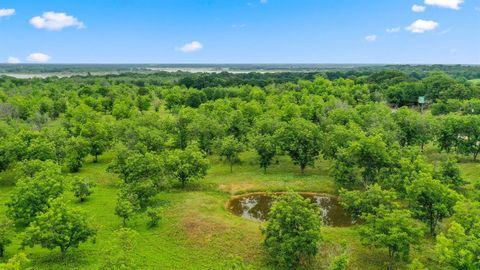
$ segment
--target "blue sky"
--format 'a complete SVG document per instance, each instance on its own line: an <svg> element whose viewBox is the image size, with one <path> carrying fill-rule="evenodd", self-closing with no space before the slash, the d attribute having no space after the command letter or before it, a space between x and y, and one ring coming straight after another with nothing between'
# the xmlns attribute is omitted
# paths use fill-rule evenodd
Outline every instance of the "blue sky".
<svg viewBox="0 0 480 270"><path fill-rule="evenodd" d="M428 63L445 63L480 64L480 0L262 0L28 0L0 0L0 62L97 63Z"/></svg>

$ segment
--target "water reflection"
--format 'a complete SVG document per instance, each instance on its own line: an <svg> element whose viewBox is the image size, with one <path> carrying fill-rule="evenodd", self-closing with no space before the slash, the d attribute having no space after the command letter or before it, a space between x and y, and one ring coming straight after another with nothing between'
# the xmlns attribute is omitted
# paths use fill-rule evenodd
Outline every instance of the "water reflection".
<svg viewBox="0 0 480 270"><path fill-rule="evenodd" d="M256 193L237 197L234 198L229 201L228 206L229 210L233 213L244 218L259 221L265 221L276 195L264 193ZM322 194L300 193L304 198L308 198L314 203L319 206L324 225L329 226L341 227L350 226L355 223L339 204L337 199L331 196Z"/></svg>

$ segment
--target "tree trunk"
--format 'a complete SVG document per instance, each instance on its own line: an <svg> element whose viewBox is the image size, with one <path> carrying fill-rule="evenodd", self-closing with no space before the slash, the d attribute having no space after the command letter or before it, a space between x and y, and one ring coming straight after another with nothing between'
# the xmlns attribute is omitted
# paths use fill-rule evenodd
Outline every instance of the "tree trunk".
<svg viewBox="0 0 480 270"><path fill-rule="evenodd" d="M391 250L391 249L390 247L388 251L389 255L389 261L387 267L388 270L393 270L393 268L395 260L395 252Z"/></svg>
<svg viewBox="0 0 480 270"><path fill-rule="evenodd" d="M230 173L234 172L233 171L233 163L231 160L230 165Z"/></svg>
<svg viewBox="0 0 480 270"><path fill-rule="evenodd" d="M61 248L60 246L61 252L61 256L64 257L65 256L68 249L68 247L66 247L62 246Z"/></svg>
<svg viewBox="0 0 480 270"><path fill-rule="evenodd" d="M95 154L94 159L94 163L98 163L98 154Z"/></svg>
<svg viewBox="0 0 480 270"><path fill-rule="evenodd" d="M432 211L433 206L431 205L429 205L429 217L430 221L429 222L430 228L430 232L432 236L434 236L436 235L435 231L436 227L436 220L433 215L433 209Z"/></svg>
<svg viewBox="0 0 480 270"><path fill-rule="evenodd" d="M300 165L301 170L301 174L304 175L305 170L306 166L303 164Z"/></svg>

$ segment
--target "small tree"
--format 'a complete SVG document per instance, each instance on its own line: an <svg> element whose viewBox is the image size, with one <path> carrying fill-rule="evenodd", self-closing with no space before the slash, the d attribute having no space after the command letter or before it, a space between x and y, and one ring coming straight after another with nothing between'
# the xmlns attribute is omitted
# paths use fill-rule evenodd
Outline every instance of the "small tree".
<svg viewBox="0 0 480 270"><path fill-rule="evenodd" d="M71 248L77 248L79 244L85 242L96 235L96 230L90 226L84 213L79 210L67 208L61 197L60 198L51 202L50 207L47 211L39 215L29 226L26 231L22 244L23 247L27 246L32 247L36 245L40 245L44 248L52 249L59 247L63 256Z"/></svg>
<svg viewBox="0 0 480 270"><path fill-rule="evenodd" d="M243 145L233 136L227 136L221 140L220 149L220 156L225 157L229 163L230 165L230 172L233 172L233 164L237 162L238 162L240 153L243 149Z"/></svg>
<svg viewBox="0 0 480 270"><path fill-rule="evenodd" d="M117 196L117 203L115 209L115 214L121 218L122 218L122 222L124 227L125 227L127 222L134 214L138 209L138 203L134 194L129 194L127 190L123 189L122 189Z"/></svg>
<svg viewBox="0 0 480 270"><path fill-rule="evenodd" d="M161 210L158 208L153 208L151 207L147 209L146 214L148 218L148 226L151 227L156 227L161 219L162 218L161 214Z"/></svg>
<svg viewBox="0 0 480 270"><path fill-rule="evenodd" d="M104 259L101 269L104 270L116 270L137 269L137 266L133 258L132 254L136 247L137 243L138 233L131 229L126 228L122 228L114 232L111 242L109 244L107 249L105 250Z"/></svg>
<svg viewBox="0 0 480 270"><path fill-rule="evenodd" d="M320 154L321 146L320 130L318 126L307 120L300 118L292 120L285 126L278 130L277 135L280 147L284 151L290 156L294 163L300 166L301 172L303 174L307 166L313 166L315 161Z"/></svg>
<svg viewBox="0 0 480 270"><path fill-rule="evenodd" d="M193 145L190 145L183 150L176 149L169 154L167 160L167 171L166 173L171 175L181 183L184 188L186 183L195 179L201 179L206 175L209 164L203 153L199 150L197 146Z"/></svg>
<svg viewBox="0 0 480 270"><path fill-rule="evenodd" d="M348 257L348 255L345 251L344 253L334 258L334 259L330 265L329 268L329 270L343 270L347 269L348 263L349 262Z"/></svg>
<svg viewBox="0 0 480 270"><path fill-rule="evenodd" d="M268 253L270 254L274 262L281 267L292 269L300 264L308 261L317 254L318 249L317 244L321 238L320 234L321 220L318 212L318 208L308 200L293 192L289 192L274 202L268 215L268 221L263 233L265 236L264 244Z"/></svg>
<svg viewBox="0 0 480 270"><path fill-rule="evenodd" d="M270 135L258 135L254 137L253 142L253 146L257 153L259 157L260 167L264 169L264 173L266 173L267 168L271 165L272 161L275 156L277 152L277 148L276 141L274 137Z"/></svg>
<svg viewBox="0 0 480 270"><path fill-rule="evenodd" d="M80 202L84 202L88 196L89 197L93 192L93 188L95 187L95 183L88 180L84 178L78 177L74 177L72 185L72 190L74 194L74 196L80 200Z"/></svg>
<svg viewBox="0 0 480 270"><path fill-rule="evenodd" d="M432 178L430 174L421 173L418 178L411 185L407 187L407 196L410 202L410 205L416 217L417 217L428 224L431 234L435 236L437 224L444 218L450 216L453 212L453 208L458 199L458 195L453 191L439 181Z"/></svg>
<svg viewBox="0 0 480 270"><path fill-rule="evenodd" d="M11 226L8 222L4 221L0 222L0 257L3 257L6 246L10 244L11 242L10 237L11 231Z"/></svg>
<svg viewBox="0 0 480 270"><path fill-rule="evenodd" d="M25 254L26 253L18 253L7 261L6 263L1 263L0 265L0 269L5 270L31 270L30 265L30 261Z"/></svg>
<svg viewBox="0 0 480 270"><path fill-rule="evenodd" d="M411 245L418 243L423 234L422 226L418 225L416 221L411 216L410 212L406 210L397 210L389 211L381 208L376 215L370 214L366 216L366 224L360 232L361 239L363 244L376 247L377 248L386 248L388 251L389 262L388 269L392 269L396 261L400 258L408 258Z"/></svg>

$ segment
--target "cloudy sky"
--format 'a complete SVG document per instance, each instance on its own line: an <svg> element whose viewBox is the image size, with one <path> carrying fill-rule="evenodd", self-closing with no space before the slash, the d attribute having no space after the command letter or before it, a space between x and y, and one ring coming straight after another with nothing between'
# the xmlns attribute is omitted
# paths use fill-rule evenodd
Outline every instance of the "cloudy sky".
<svg viewBox="0 0 480 270"><path fill-rule="evenodd" d="M21 0L0 0L0 63L236 63L447 63L480 64L480 0L253 0Z"/></svg>

